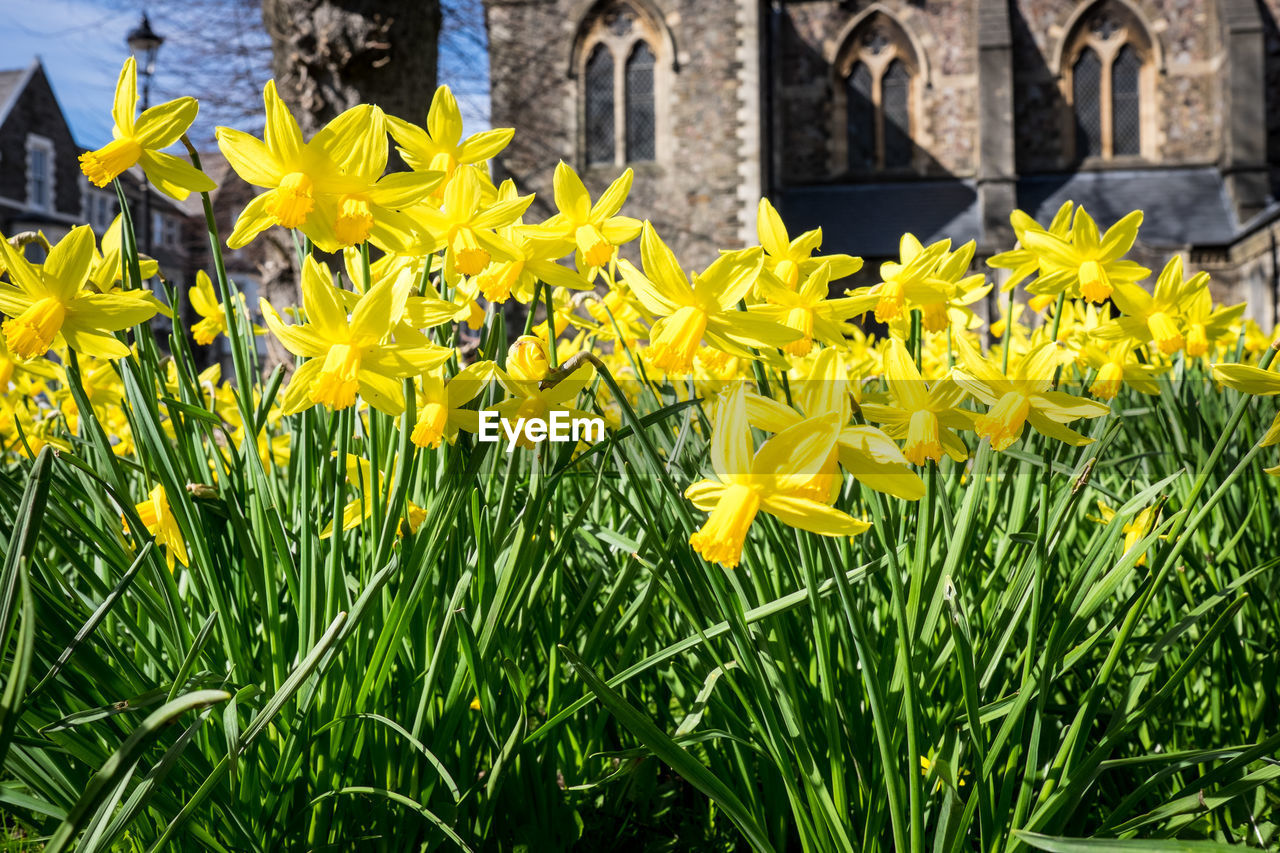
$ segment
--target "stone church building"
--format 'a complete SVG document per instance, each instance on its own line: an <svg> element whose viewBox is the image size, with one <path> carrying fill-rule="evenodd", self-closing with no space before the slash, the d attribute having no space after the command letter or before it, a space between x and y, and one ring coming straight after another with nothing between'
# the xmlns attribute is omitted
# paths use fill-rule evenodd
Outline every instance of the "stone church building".
<svg viewBox="0 0 1280 853"><path fill-rule="evenodd" d="M922 239L976 240L983 256L1012 246L1009 212L1019 206L1043 221L1067 198L1084 205L1104 227L1136 207L1147 212L1135 257L1154 262L1181 251L1193 268L1211 271L1222 299L1249 299L1253 316L1267 326L1277 321L1280 149L1280 0L590 0L485 0L490 47L492 124L518 128L498 167L540 196L529 217L550 212L552 170L560 158L574 165L595 193L629 165L637 175L626 213L651 219L687 265L705 264L718 249L755 243L755 205L761 195L773 200L793 233L821 225L825 251L862 255L874 277L875 261L896 255L898 235L910 230Z"/></svg>

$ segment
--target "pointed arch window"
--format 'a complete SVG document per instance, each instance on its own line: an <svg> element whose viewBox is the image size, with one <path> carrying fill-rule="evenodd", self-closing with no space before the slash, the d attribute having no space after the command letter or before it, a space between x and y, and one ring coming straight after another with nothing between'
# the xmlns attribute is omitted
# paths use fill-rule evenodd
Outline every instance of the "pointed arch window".
<svg viewBox="0 0 1280 853"><path fill-rule="evenodd" d="M1064 88L1070 100L1075 160L1109 160L1113 158L1142 156L1150 151L1154 125L1154 45L1144 25L1128 7L1112 0L1097 4L1080 18L1064 44Z"/></svg>
<svg viewBox="0 0 1280 853"><path fill-rule="evenodd" d="M662 71L655 46L662 44L656 25L635 8L624 3L613 3L594 13L583 23L578 40L579 60L581 134L582 158L586 165L618 165L658 160L661 118L657 103Z"/></svg>
<svg viewBox="0 0 1280 853"><path fill-rule="evenodd" d="M835 65L838 80L835 106L843 151L836 151L832 159L836 170L851 173L901 172L912 169L915 158L915 108L918 67L914 50L906 34L898 24L886 15L876 13L857 27L846 40Z"/></svg>

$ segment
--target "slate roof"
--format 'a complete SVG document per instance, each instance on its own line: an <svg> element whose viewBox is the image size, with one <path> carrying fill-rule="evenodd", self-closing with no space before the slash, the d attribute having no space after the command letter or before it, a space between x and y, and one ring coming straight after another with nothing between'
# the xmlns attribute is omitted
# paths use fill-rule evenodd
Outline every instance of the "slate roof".
<svg viewBox="0 0 1280 853"><path fill-rule="evenodd" d="M1123 169L1019 177L1017 185L1018 206L1042 222L1048 222L1062 202L1069 200L1083 206L1104 229L1132 210L1141 209L1145 214L1140 241L1150 248L1226 246L1243 235L1242 224L1237 222L1221 173L1213 167L1181 167L1177 168ZM823 227L823 252L845 252L869 258L896 257L900 235L910 230L925 244L949 236L955 246L972 238L981 241L981 215L975 183L958 179L790 187L778 193L777 206L792 233Z"/></svg>
<svg viewBox="0 0 1280 853"><path fill-rule="evenodd" d="M6 70L0 70L0 125L4 122L12 106L13 101L20 92L30 75L35 64L26 68Z"/></svg>
<svg viewBox="0 0 1280 853"><path fill-rule="evenodd" d="M1240 231L1221 172L1212 167L1111 170L1054 175L1029 176L1019 179L1017 190L1018 204L1040 222L1047 222L1064 201L1071 200L1082 206L1105 228L1132 210L1140 209L1145 212L1139 240L1151 248L1225 245L1235 241Z"/></svg>
<svg viewBox="0 0 1280 853"><path fill-rule="evenodd" d="M869 258L897 257L900 236L909 231L926 244L949 236L955 245L980 237L981 222L976 189L972 181L957 179L795 187L783 190L778 196L778 208L792 236L809 229L823 227L823 253L843 252Z"/></svg>

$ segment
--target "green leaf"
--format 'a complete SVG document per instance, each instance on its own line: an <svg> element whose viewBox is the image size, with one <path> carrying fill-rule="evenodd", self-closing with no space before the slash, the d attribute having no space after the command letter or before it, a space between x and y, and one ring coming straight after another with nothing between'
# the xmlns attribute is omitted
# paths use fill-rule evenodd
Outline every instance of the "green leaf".
<svg viewBox="0 0 1280 853"><path fill-rule="evenodd" d="M560 644L561 651L590 689L619 721L653 752L655 756L721 807L756 850L767 851L774 850L767 836L741 801L722 781L615 691L569 647Z"/></svg>
<svg viewBox="0 0 1280 853"><path fill-rule="evenodd" d="M1154 840L1121 840L1054 837L1026 831L1016 830L1015 835L1036 849L1057 853L1206 853L1238 851L1240 846L1210 841Z"/></svg>

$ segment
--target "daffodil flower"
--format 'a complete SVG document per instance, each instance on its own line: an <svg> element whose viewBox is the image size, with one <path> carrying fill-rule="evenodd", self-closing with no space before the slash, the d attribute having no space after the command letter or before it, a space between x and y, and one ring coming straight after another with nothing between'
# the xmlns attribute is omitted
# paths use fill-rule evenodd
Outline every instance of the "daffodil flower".
<svg viewBox="0 0 1280 853"><path fill-rule="evenodd" d="M580 258L579 269L590 278L594 278L594 270L607 265L616 255L617 247L634 239L641 232L641 222L618 214L630 191L633 180L633 170L627 169L605 190L594 204L581 180L571 167L562 161L556 167L553 177L554 199L558 212L541 224L526 226L522 229L525 235L536 240L549 242L556 247L557 257L574 250Z"/></svg>
<svg viewBox="0 0 1280 853"><path fill-rule="evenodd" d="M202 318L191 327L192 337L196 343L203 346L212 344L219 334L226 334L228 329L227 322L226 305L219 300L210 278L202 269L196 272L196 285L189 289L188 296L192 308ZM242 315L248 316L243 307L245 303L244 294L239 294ZM252 324L253 334L260 335L266 332L259 327Z"/></svg>
<svg viewBox="0 0 1280 853"><path fill-rule="evenodd" d="M761 277L756 290L767 302L749 306L749 312L799 332L800 337L784 346L784 352L794 356L804 356L811 351L814 339L831 347L842 343L848 327L846 321L864 310L854 298L829 299L829 285L832 275L832 266L825 261L810 272L799 289L789 289L771 277Z"/></svg>
<svg viewBox="0 0 1280 853"><path fill-rule="evenodd" d="M216 188L215 182L193 166L177 157L162 152L185 133L196 117L198 105L194 98L184 97L152 107L135 117L137 105L136 64L131 56L125 62L118 80L112 110L114 140L102 148L80 155L82 173L96 186L103 187L134 165L140 165L150 182L160 191L178 200L185 200L191 192L207 192Z"/></svg>
<svg viewBox="0 0 1280 853"><path fill-rule="evenodd" d="M749 347L772 348L785 346L800 337L800 333L767 319L734 308L754 286L762 265L760 249L747 249L723 254L691 282L677 262L674 255L649 223L644 224L641 241L642 273L624 258L618 262L619 271L635 296L650 313L661 318L650 329L649 360L654 366L673 375L686 375L691 371L695 354L703 344L737 357L752 359Z"/></svg>
<svg viewBox="0 0 1280 853"><path fill-rule="evenodd" d="M1111 298L1125 315L1098 328L1095 333L1100 340L1130 339L1140 344L1154 342L1159 351L1170 356L1183 349L1186 345L1181 313L1185 304L1200 290L1207 288L1208 273L1201 272L1184 281L1181 257L1175 255L1166 265L1157 280L1153 294L1149 294L1138 284L1118 284Z"/></svg>
<svg viewBox="0 0 1280 853"><path fill-rule="evenodd" d="M1005 450L1021 436L1025 424L1029 422L1036 431L1072 446L1081 446L1094 440L1064 425L1078 419L1099 417L1110 411L1108 405L1052 389L1054 375L1062 360L1056 343L1046 343L1031 351L1014 365L1012 376L1005 376L998 367L982 356L961 336L955 341L963 369L957 368L953 374L956 382L967 392L990 407L987 413L978 417L975 423L975 431L981 437L989 439L993 450Z"/></svg>
<svg viewBox="0 0 1280 853"><path fill-rule="evenodd" d="M583 290L591 287L591 283L578 271L555 262L554 258L564 255L546 242L530 239L523 234L522 219L518 217L514 222L497 229L498 236L508 242L514 256L509 260L494 260L475 278L479 291L488 300L499 304L514 296L519 302L527 304L534 299L536 285L540 280L553 287L571 290ZM502 202L518 200L518 192L513 181L507 180L498 188L498 199Z"/></svg>
<svg viewBox="0 0 1280 853"><path fill-rule="evenodd" d="M1143 509L1121 526L1124 536L1122 555L1127 555L1145 537L1151 533L1158 520L1155 506L1150 506ZM1110 524L1118 512L1100 499L1096 503L1099 512L1098 516L1088 516L1089 520L1105 525ZM1136 560L1135 566L1143 566L1148 561L1145 553Z"/></svg>
<svg viewBox="0 0 1280 853"><path fill-rule="evenodd" d="M157 485L149 491L147 499L135 505L135 509L147 532L153 536L157 544L164 548L165 561L170 571L174 570L175 560L185 567L189 565L189 557L183 533L175 517L166 492L162 485ZM126 533L130 532L126 523L125 528Z"/></svg>
<svg viewBox="0 0 1280 853"><path fill-rule="evenodd" d="M990 268L1011 270L1011 274L1001 285L1001 292L1011 291L1026 278L1040 271L1040 256L1027 247L1026 234L1030 232L1046 232L1063 239L1068 239L1071 230L1073 203L1068 200L1060 206L1046 229L1022 210L1014 210L1009 218L1019 247L994 255L986 263Z"/></svg>
<svg viewBox="0 0 1280 853"><path fill-rule="evenodd" d="M481 164L495 156L510 142L514 135L514 128L497 128L481 132L463 139L463 121L456 99L448 86L442 84L436 90L429 109L426 129L394 116L387 116L388 130L398 146L398 151L411 169L421 172L433 171L442 173L448 180L460 165Z"/></svg>
<svg viewBox="0 0 1280 853"><path fill-rule="evenodd" d="M498 404L494 409L501 419L514 422L520 419L540 421L548 421L552 412L559 411L567 412L571 418L589 418L591 414L570 405L587 387L594 377L594 367L588 362L549 388L542 388L542 381L549 374L549 362L544 342L535 336L522 336L509 348L506 369L496 369L496 377L501 386L512 396ZM517 441L517 445L530 450L535 446L525 430L521 430Z"/></svg>
<svg viewBox="0 0 1280 853"><path fill-rule="evenodd" d="M908 313L911 309L945 301L947 294L943 283L934 274L940 262L947 257L950 247L950 240L941 240L925 248L912 234L904 234L900 241L900 260L882 263L880 270L882 281L878 284L846 291L847 295L859 300L860 311L873 309L876 322L888 323Z"/></svg>
<svg viewBox="0 0 1280 853"><path fill-rule="evenodd" d="M443 243L445 250L445 281L454 282L458 274L474 277L485 270L494 258L501 260L515 260L520 253L510 242L494 233L493 229L511 224L524 213L533 200L532 195L486 203L482 191L480 174L474 166L466 166L456 170L443 190L443 207L437 208L426 202L409 210L408 215L416 221L417 241L411 247L411 251L423 254L436 251Z"/></svg>
<svg viewBox="0 0 1280 853"><path fill-rule="evenodd" d="M1126 385L1143 394L1157 395L1161 392L1155 377L1169 368L1164 366L1141 362L1136 358L1132 344L1127 341L1118 341L1105 348L1097 344L1086 344L1080 351L1080 361L1097 372L1089 388L1090 393L1102 400L1111 400L1116 397L1122 386Z"/></svg>
<svg viewBox="0 0 1280 853"><path fill-rule="evenodd" d="M304 265L302 281L303 306L309 322L287 326L269 302L262 298L260 308L269 329L291 353L308 359L294 372L284 393L282 411L287 416L319 404L336 411L355 405L357 393L370 405L386 414L397 415L405 409L401 379L431 370L451 357L451 350L429 344L407 345L390 339L392 329L399 323L414 280L405 273L380 281L357 299L349 315L340 289L333 286L330 273L309 255Z"/></svg>
<svg viewBox="0 0 1280 853"><path fill-rule="evenodd" d="M100 293L108 293L116 291L124 276L124 267L122 261L122 215L118 214L110 226L103 234L100 253L95 249L95 258L89 277L89 281ZM158 261L144 255L139 255L140 278L145 281L154 277L159 271Z"/></svg>
<svg viewBox="0 0 1280 853"><path fill-rule="evenodd" d="M831 413L805 419L775 435L753 452L744 388L741 384L719 401L715 415L710 452L715 479L705 479L691 484L684 494L698 510L711 513L703 526L689 537L690 546L706 560L730 569L738 565L747 534L759 511L771 514L789 526L827 536L853 536L866 531L871 525L804 494L836 449L841 427L838 415Z"/></svg>
<svg viewBox="0 0 1280 853"><path fill-rule="evenodd" d="M366 458L353 454L348 454L346 460L346 473L348 481L357 485L360 496L345 505L343 511L343 531L350 530L358 527L366 520L372 517L373 509L373 491L374 487L371 462ZM406 500L405 526L411 533L415 532L425 518L425 511L411 500ZM334 525L331 520L321 531L319 539L324 540L332 537Z"/></svg>
<svg viewBox="0 0 1280 853"><path fill-rule="evenodd" d="M1200 279L1202 286L1193 290L1189 285L1183 292L1181 302L1182 318L1186 328L1185 349L1188 358L1199 358L1208 355L1211 349L1224 344L1233 345L1237 337L1234 329L1247 307L1246 303L1214 309L1212 295L1208 286L1208 275Z"/></svg>
<svg viewBox="0 0 1280 853"><path fill-rule="evenodd" d="M1215 378L1226 386L1246 394L1261 396L1271 396L1280 394L1280 374L1254 366L1239 364L1213 364L1213 371ZM1259 443L1262 447L1280 444L1280 413L1277 414L1271 425Z"/></svg>
<svg viewBox="0 0 1280 853"><path fill-rule="evenodd" d="M85 287L96 252L92 230L85 225L73 229L55 245L42 265L32 265L4 239L0 237L0 257L4 258L11 284L0 284L0 311L11 317L2 324L5 342L11 352L24 359L42 356L53 346L65 344L77 352L104 358L119 358L128 354L129 348L110 333L145 322L157 312L156 302L147 291L134 291L106 294L90 291Z"/></svg>
<svg viewBox="0 0 1280 853"><path fill-rule="evenodd" d="M385 115L374 105L357 105L334 118L309 141L304 142L298 124L278 94L273 80L263 88L266 123L263 141L241 131L223 127L215 129L219 147L234 171L249 184L268 190L254 198L241 213L226 245L239 249L272 225L299 229L319 248L328 253L369 240L384 249L398 250L412 238L414 224L400 211L422 201L443 178L440 172L404 172L383 176L387 158Z"/></svg>
<svg viewBox="0 0 1280 853"><path fill-rule="evenodd" d="M1039 295L1054 296L1066 292L1071 298L1079 297L1095 303L1107 301L1117 284L1134 282L1147 276L1151 270L1123 258L1133 245L1143 218L1142 211L1135 211L1125 216L1100 236L1097 225L1081 206L1076 210L1069 239L1047 231L1027 230L1022 237L1023 246L1039 258L1041 275L1027 287L1028 292Z"/></svg>
<svg viewBox="0 0 1280 853"><path fill-rule="evenodd" d="M767 198L761 198L757 210L757 235L764 252L763 269L783 287L793 291L824 262L830 267L829 280L839 280L855 273L862 268L863 259L843 254L836 254L817 257L812 256L822 243L822 232L820 228L811 230L791 239L780 216Z"/></svg>
<svg viewBox="0 0 1280 853"><path fill-rule="evenodd" d="M800 411L772 399L753 393L746 393L748 422L754 427L772 433L782 433L809 417L832 415L840 425L836 444L819 473L806 487L809 497L830 501L840 483L839 466L851 473L860 483L873 490L908 500L918 500L926 493L923 481L908 465L906 459L892 439L877 427L850 423L852 413L847 376L843 373L838 351L827 347L818 353L806 378L792 384L792 400Z"/></svg>
<svg viewBox="0 0 1280 853"><path fill-rule="evenodd" d="M903 456L914 465L923 466L928 458L940 463L944 452L956 461L963 461L969 455L965 444L953 430L973 429L974 413L958 408L966 393L949 375L927 386L905 346L898 339L890 339L885 352L883 372L893 405L865 402L861 404L862 413L870 421L881 424L889 436L904 441Z"/></svg>
<svg viewBox="0 0 1280 853"><path fill-rule="evenodd" d="M419 447L438 448L443 440L453 444L460 430L476 433L479 428L479 414L475 409L462 408L482 392L496 373L496 365L489 360L469 365L447 381L438 371L422 375L417 405L417 416L411 435L412 442Z"/></svg>

